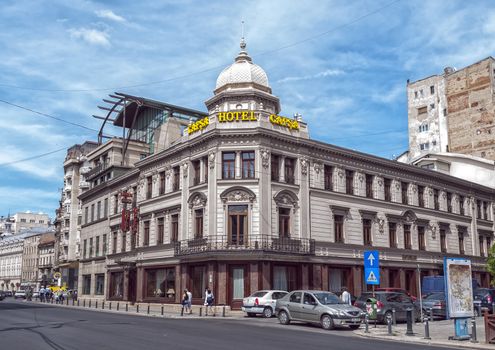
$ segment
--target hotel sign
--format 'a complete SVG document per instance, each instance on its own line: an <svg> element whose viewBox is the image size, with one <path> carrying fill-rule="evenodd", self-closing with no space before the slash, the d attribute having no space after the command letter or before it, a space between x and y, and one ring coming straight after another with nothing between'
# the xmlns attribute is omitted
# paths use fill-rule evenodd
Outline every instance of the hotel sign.
<svg viewBox="0 0 495 350"><path fill-rule="evenodd" d="M189 135L193 133L201 130L205 128L209 125L209 117L205 117L205 118L198 120L190 125L189 125L187 129Z"/></svg>
<svg viewBox="0 0 495 350"><path fill-rule="evenodd" d="M290 129L299 130L299 122L296 120L274 114L271 114L269 117L270 122L275 125L278 125L286 127Z"/></svg>
<svg viewBox="0 0 495 350"><path fill-rule="evenodd" d="M258 119L257 117L252 110L247 110L249 111L245 111L223 112L219 112L217 116L218 121L221 122L226 122L253 121L257 121Z"/></svg>

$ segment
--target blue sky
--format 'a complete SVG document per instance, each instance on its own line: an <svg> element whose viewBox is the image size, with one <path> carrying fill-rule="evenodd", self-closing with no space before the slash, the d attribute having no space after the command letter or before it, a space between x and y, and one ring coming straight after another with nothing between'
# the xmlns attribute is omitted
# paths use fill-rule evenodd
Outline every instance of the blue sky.
<svg viewBox="0 0 495 350"><path fill-rule="evenodd" d="M96 129L101 123L90 116L98 113L97 106L108 93L120 91L205 111L204 101L211 97L218 74L238 54L241 20L245 21L247 48L254 61L267 72L273 92L281 99L282 115L291 116L298 111L309 124L311 136L322 141L388 158L407 150L407 123L406 82L442 72L445 66L463 67L495 53L495 8L492 1L403 0L317 1L125 1L43 1L3 0L0 15L0 99ZM25 162L12 162L96 139L96 132L76 127L0 102L0 215L27 210L48 212L53 218L63 183L64 150Z"/></svg>

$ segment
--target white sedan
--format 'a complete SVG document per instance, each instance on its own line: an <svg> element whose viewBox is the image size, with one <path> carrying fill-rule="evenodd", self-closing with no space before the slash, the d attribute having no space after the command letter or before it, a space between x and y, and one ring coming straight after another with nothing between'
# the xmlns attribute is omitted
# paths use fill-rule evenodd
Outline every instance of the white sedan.
<svg viewBox="0 0 495 350"><path fill-rule="evenodd" d="M262 290L255 292L248 297L244 298L243 301L242 310L247 313L248 317L252 317L258 314L262 314L264 318L269 318L273 316L275 311L276 301L289 293L287 291L277 290Z"/></svg>

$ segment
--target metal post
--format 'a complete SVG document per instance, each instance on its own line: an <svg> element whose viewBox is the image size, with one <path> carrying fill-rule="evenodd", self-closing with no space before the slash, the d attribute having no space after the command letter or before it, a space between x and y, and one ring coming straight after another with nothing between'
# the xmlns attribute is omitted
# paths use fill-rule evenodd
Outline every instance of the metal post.
<svg viewBox="0 0 495 350"><path fill-rule="evenodd" d="M184 312L184 305L181 309L181 316L183 316Z"/></svg>
<svg viewBox="0 0 495 350"><path fill-rule="evenodd" d="M412 308L407 308L406 313L407 311L407 328L406 335L410 336L414 335L413 330L413 312Z"/></svg>
<svg viewBox="0 0 495 350"><path fill-rule="evenodd" d="M77 305L79 308L80 305L79 298L77 301Z"/></svg>
<svg viewBox="0 0 495 350"><path fill-rule="evenodd" d="M478 310L478 314L481 318L483 316L482 314L482 310L481 303L478 303L476 306Z"/></svg>
<svg viewBox="0 0 495 350"><path fill-rule="evenodd" d="M165 315L164 314L164 307L165 306L161 305L161 316Z"/></svg>
<svg viewBox="0 0 495 350"><path fill-rule="evenodd" d="M424 320L425 333L424 334L424 339L430 340L431 339L429 329L429 320L427 315L425 315Z"/></svg>
<svg viewBox="0 0 495 350"><path fill-rule="evenodd" d="M139 304L136 304L136 312L139 313Z"/></svg>
<svg viewBox="0 0 495 350"><path fill-rule="evenodd" d="M98 302L96 299L95 303L95 307L97 310L98 306Z"/></svg>
<svg viewBox="0 0 495 350"><path fill-rule="evenodd" d="M117 302L116 310L119 311L119 302Z"/></svg>
<svg viewBox="0 0 495 350"><path fill-rule="evenodd" d="M85 298L83 301L83 307L85 307Z"/></svg>
<svg viewBox="0 0 495 350"><path fill-rule="evenodd" d="M430 308L429 311L430 319L432 323L434 320L433 308Z"/></svg>
<svg viewBox="0 0 495 350"><path fill-rule="evenodd" d="M390 336L393 335L392 330L392 321L391 317L387 317L386 321L387 323L387 331L388 333L386 334Z"/></svg>
<svg viewBox="0 0 495 350"><path fill-rule="evenodd" d="M477 338L476 320L475 316L474 318L473 316L471 320L472 326L471 343L478 343Z"/></svg>
<svg viewBox="0 0 495 350"><path fill-rule="evenodd" d="M397 325L396 318L396 311L394 307L392 310L392 317L393 325L395 326Z"/></svg>
<svg viewBox="0 0 495 350"><path fill-rule="evenodd" d="M113 303L109 302L109 310L113 309L112 308L112 304Z"/></svg>
<svg viewBox="0 0 495 350"><path fill-rule="evenodd" d="M69 300L67 297L66 302L67 307L69 304Z"/></svg>
<svg viewBox="0 0 495 350"><path fill-rule="evenodd" d="M73 298L72 300L72 306L76 305L75 304L75 300Z"/></svg>
<svg viewBox="0 0 495 350"><path fill-rule="evenodd" d="M126 303L126 307L125 308L127 313L128 311L128 303Z"/></svg>
<svg viewBox="0 0 495 350"><path fill-rule="evenodd" d="M148 304L147 309L147 314L150 314L150 304Z"/></svg>
<svg viewBox="0 0 495 350"><path fill-rule="evenodd" d="M89 305L88 303L89 306L87 307L91 308L91 298L89 301Z"/></svg>
<svg viewBox="0 0 495 350"><path fill-rule="evenodd" d="M202 308L200 305L199 314L200 318L202 315Z"/></svg>
<svg viewBox="0 0 495 350"><path fill-rule="evenodd" d="M222 317L225 317L225 305L223 305L222 313Z"/></svg>
<svg viewBox="0 0 495 350"><path fill-rule="evenodd" d="M365 333L369 333L369 317L367 313L365 316Z"/></svg>
<svg viewBox="0 0 495 350"><path fill-rule="evenodd" d="M105 307L105 303L106 302L102 301L102 309L106 308Z"/></svg>

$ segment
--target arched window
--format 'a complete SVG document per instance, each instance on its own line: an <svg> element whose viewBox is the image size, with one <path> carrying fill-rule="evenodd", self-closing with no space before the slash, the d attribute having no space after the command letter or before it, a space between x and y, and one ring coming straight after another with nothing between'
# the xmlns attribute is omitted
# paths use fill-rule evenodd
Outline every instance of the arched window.
<svg viewBox="0 0 495 350"><path fill-rule="evenodd" d="M294 215L298 206L298 199L296 195L292 192L287 190L281 190L273 197L277 207L278 217L278 233L280 238L290 238L294 233L295 228L294 221Z"/></svg>
<svg viewBox="0 0 495 350"><path fill-rule="evenodd" d="M227 239L228 244L234 246L244 246L249 245L249 239L251 227L250 223L251 217L252 206L257 196L252 191L247 188L239 186L235 186L226 190L219 195L223 203L226 217Z"/></svg>

